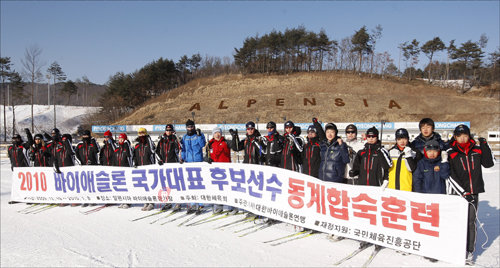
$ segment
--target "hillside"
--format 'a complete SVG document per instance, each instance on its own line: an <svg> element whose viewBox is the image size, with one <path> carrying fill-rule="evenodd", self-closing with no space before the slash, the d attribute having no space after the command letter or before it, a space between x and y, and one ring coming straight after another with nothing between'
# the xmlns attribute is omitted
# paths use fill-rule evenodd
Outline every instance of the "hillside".
<svg viewBox="0 0 500 268"><path fill-rule="evenodd" d="M194 111L196 123L240 123L259 118L260 123L270 121L283 122L284 118L299 122L309 122L313 116L325 122L373 122L383 120L394 122L401 121L418 121L424 117L430 117L437 121L470 121L474 132L481 133L499 125L500 103L498 98L487 98L471 94L459 95L455 90L428 85L421 81L394 81L377 78L361 77L357 75L333 73L299 73L288 75L232 75L198 79L150 101L120 120L115 124L165 124L171 122L183 123Z"/></svg>

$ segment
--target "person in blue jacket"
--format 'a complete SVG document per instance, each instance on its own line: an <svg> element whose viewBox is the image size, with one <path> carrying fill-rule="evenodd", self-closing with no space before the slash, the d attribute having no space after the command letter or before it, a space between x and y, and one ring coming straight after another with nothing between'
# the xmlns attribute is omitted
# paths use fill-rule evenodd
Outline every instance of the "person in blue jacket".
<svg viewBox="0 0 500 268"><path fill-rule="evenodd" d="M203 148L205 147L206 143L205 137L203 133L202 134L200 129L196 129L194 121L189 119L186 123L187 134L184 135L181 141L182 153L181 151L182 161L185 162L203 162Z"/></svg>
<svg viewBox="0 0 500 268"><path fill-rule="evenodd" d="M450 175L450 169L449 164L446 160L441 158L440 145L438 141L434 140L428 140L424 146L424 158L418 162L417 167L413 174L413 185L412 187L414 192L440 194L446 194L446 179L448 179Z"/></svg>
<svg viewBox="0 0 500 268"><path fill-rule="evenodd" d="M187 162L203 162L203 149L206 144L205 136L201 131L200 129L196 129L194 120L187 119L186 126L187 134L184 135L181 141L181 155L182 159L181 159L180 163ZM188 209L188 213L192 213L195 212L200 213L204 207L204 205L200 203L191 203Z"/></svg>

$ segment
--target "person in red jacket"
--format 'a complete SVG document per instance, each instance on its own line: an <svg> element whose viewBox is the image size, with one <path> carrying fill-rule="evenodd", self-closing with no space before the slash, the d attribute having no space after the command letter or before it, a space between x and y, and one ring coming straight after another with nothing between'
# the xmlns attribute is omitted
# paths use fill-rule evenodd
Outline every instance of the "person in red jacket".
<svg viewBox="0 0 500 268"><path fill-rule="evenodd" d="M468 126L461 124L454 129L454 136L450 145L450 149L447 151L450 168L450 172L451 180L449 180L450 185L454 191L465 198L469 203L468 212L466 264L473 265L473 261L476 241L476 222L479 199L479 194L485 192L485 186L483 178L481 166L485 168L489 168L493 166L494 162L491 150L484 138L478 138L477 144L471 137L470 130Z"/></svg>
<svg viewBox="0 0 500 268"><path fill-rule="evenodd" d="M208 147L210 151L210 158L207 160L210 162L231 162L231 159L229 146L227 142L223 136L222 137L222 132L220 128L214 128L212 132L213 138L209 141L208 146Z"/></svg>
<svg viewBox="0 0 500 268"><path fill-rule="evenodd" d="M208 163L217 162L231 162L230 149L228 143L222 135L221 129L216 127L212 131L213 138L208 142L208 147L210 156L207 161ZM213 213L221 213L223 209L223 205L217 204L213 204ZM232 212L236 213L239 210L232 208Z"/></svg>

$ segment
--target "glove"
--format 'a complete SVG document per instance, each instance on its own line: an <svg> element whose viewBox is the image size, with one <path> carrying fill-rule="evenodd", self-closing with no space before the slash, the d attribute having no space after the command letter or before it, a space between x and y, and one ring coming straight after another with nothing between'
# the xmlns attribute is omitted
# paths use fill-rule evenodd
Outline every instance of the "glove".
<svg viewBox="0 0 500 268"><path fill-rule="evenodd" d="M403 151L405 159L406 158L413 158L415 156L413 151L412 150L409 146L406 146Z"/></svg>
<svg viewBox="0 0 500 268"><path fill-rule="evenodd" d="M58 166L55 166L56 173L60 174L61 172Z"/></svg>
<svg viewBox="0 0 500 268"><path fill-rule="evenodd" d="M312 118L312 122L315 123L319 122L318 121L317 118L313 117L315 118Z"/></svg>
<svg viewBox="0 0 500 268"><path fill-rule="evenodd" d="M474 196L472 194L466 193L468 194L464 195L464 197L468 202L473 203L475 200Z"/></svg>
<svg viewBox="0 0 500 268"><path fill-rule="evenodd" d="M48 134L44 132L43 137L44 135L45 139L50 140L52 140L52 137Z"/></svg>
<svg viewBox="0 0 500 268"><path fill-rule="evenodd" d="M137 164L133 164L135 165L132 167L137 168L138 167Z"/></svg>
<svg viewBox="0 0 500 268"><path fill-rule="evenodd" d="M235 131L233 129L229 129L230 136L231 135L233 136L236 135Z"/></svg>
<svg viewBox="0 0 500 268"><path fill-rule="evenodd" d="M30 128L25 128L24 130L27 135L30 136L31 134L31 133L29 129Z"/></svg>
<svg viewBox="0 0 500 268"><path fill-rule="evenodd" d="M160 166L164 164L165 163L161 160L159 160L158 163Z"/></svg>
<svg viewBox="0 0 500 268"><path fill-rule="evenodd" d="M185 163L184 162L184 160L182 159L178 162L181 164Z"/></svg>
<svg viewBox="0 0 500 268"><path fill-rule="evenodd" d="M381 185L381 189L383 192L386 188L388 184L388 180L384 180L383 184Z"/></svg>
<svg viewBox="0 0 500 268"><path fill-rule="evenodd" d="M212 164L213 160L210 158L208 158L207 162L210 164Z"/></svg>
<svg viewBox="0 0 500 268"><path fill-rule="evenodd" d="M480 144L486 144L487 142L485 138L479 137L478 140Z"/></svg>
<svg viewBox="0 0 500 268"><path fill-rule="evenodd" d="M441 162L443 163L448 162L448 155L446 151L442 151L441 154L442 161Z"/></svg>
<svg viewBox="0 0 500 268"><path fill-rule="evenodd" d="M197 135L200 136L201 136L201 131L198 127L196 130Z"/></svg>

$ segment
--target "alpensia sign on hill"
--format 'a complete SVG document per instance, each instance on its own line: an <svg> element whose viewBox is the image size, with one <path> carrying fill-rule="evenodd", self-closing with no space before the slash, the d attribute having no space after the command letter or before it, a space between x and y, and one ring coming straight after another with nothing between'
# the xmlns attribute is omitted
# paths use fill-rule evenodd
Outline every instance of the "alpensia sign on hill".
<svg viewBox="0 0 500 268"><path fill-rule="evenodd" d="M303 106L317 106L316 98L303 98ZM258 101L255 99L248 99L246 103L246 107L236 107L239 108L250 108L258 105ZM332 104L338 107L342 107L347 105L345 101L341 98L335 98ZM390 109L396 108L401 110L401 106L394 100L390 99L387 106ZM222 110L228 109L231 105L222 100L218 103L217 109ZM285 98L276 98L274 104L277 107L281 107L285 106ZM189 109L189 111L195 110L199 111L203 110L201 104L198 102L192 105ZM362 99L361 105L365 107L369 107L368 99Z"/></svg>
<svg viewBox="0 0 500 268"><path fill-rule="evenodd" d="M215 203L238 207L259 215L322 232L338 235L457 264L464 265L465 256L467 213L468 203L460 196L415 193L369 186L362 186L325 182L304 174L274 167L249 164L227 163L175 163L171 164L141 166L137 168L97 166L77 166L60 168L61 173L55 173L52 168L29 167L23 168L14 168L12 176L11 200L20 202L41 203L98 203L102 204L137 203Z"/></svg>

